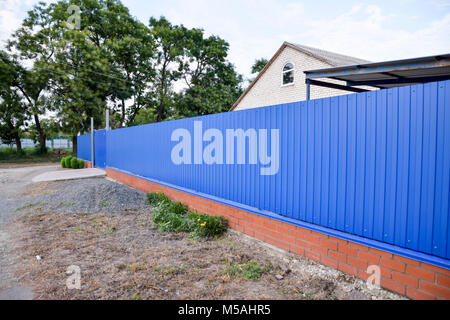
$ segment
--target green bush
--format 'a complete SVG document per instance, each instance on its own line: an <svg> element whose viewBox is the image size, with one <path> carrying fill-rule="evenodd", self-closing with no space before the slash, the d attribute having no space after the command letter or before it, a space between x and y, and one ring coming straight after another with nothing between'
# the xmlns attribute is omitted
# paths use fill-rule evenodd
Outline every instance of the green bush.
<svg viewBox="0 0 450 320"><path fill-rule="evenodd" d="M65 158L65 168L71 168L71 161L73 157L72 156L68 156L66 157Z"/></svg>
<svg viewBox="0 0 450 320"><path fill-rule="evenodd" d="M227 229L227 222L225 218L221 216L210 216L206 214L200 214L196 212L189 211L186 205L180 202L175 202L170 200L162 193L152 193L147 195L147 199L150 204L154 206L153 220L161 231L184 232L188 232L195 237L212 237L222 235Z"/></svg>
<svg viewBox="0 0 450 320"><path fill-rule="evenodd" d="M62 168L66 168L66 157L63 157L61 160L61 166Z"/></svg>
<svg viewBox="0 0 450 320"><path fill-rule="evenodd" d="M84 160L79 159L78 162L78 167L79 169L83 169L85 165Z"/></svg>
<svg viewBox="0 0 450 320"><path fill-rule="evenodd" d="M78 159L73 157L72 157L70 161L70 167L73 169L78 169L79 165L78 163Z"/></svg>

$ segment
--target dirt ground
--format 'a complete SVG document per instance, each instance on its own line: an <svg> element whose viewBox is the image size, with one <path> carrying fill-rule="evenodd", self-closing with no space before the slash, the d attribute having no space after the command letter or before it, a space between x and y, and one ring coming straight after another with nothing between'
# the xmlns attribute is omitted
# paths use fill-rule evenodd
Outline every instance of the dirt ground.
<svg viewBox="0 0 450 320"><path fill-rule="evenodd" d="M162 232L155 229L151 220L151 209L130 203L117 210L114 204L104 206L104 210L82 211L76 210L78 204L76 194L67 203L65 189L73 192L77 185L80 189L93 188L86 191L92 194L99 203L109 203L113 193L120 193L120 188L127 192L136 192L137 199L145 195L126 186L102 179L90 179L67 182L28 184L17 195L28 199L15 209L13 218L8 225L8 231L14 244L10 252L16 261L14 273L21 285L33 288L34 299L341 299L404 299L396 294L380 289L369 290L364 282L354 277L299 256L283 251L234 231L230 231L219 239L205 240L192 238L188 235ZM266 267L268 271L262 274L258 281L229 275L224 272L231 264L255 260L261 267ZM74 265L81 269L81 289L67 289L68 267ZM63 199L59 209L50 211L45 203L38 201L43 196L50 197L55 203ZM106 189L110 185L115 192L111 193ZM73 207L73 213L66 209ZM80 202L86 202L81 196Z"/></svg>

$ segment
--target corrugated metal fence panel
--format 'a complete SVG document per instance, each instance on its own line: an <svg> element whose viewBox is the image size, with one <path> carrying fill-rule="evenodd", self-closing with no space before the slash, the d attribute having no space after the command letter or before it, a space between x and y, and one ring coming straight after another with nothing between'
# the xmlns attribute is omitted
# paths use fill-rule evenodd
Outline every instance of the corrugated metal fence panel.
<svg viewBox="0 0 450 320"><path fill-rule="evenodd" d="M107 166L115 168L247 205L334 229L441 257L450 258L449 205L450 157L450 81L439 82L301 102L152 124L109 131L107 141ZM175 165L171 160L171 150L178 143L171 141L171 133L178 128L188 129L194 142L194 121L202 121L203 133L210 128L221 130L225 142L226 129L280 129L280 165L277 175L261 175L259 170L266 165L189 164ZM273 154L268 134L268 154ZM192 141L192 159L195 147ZM203 148L210 143L203 142Z"/></svg>
<svg viewBox="0 0 450 320"><path fill-rule="evenodd" d="M84 134L86 135L81 135L77 137L77 157L84 160L89 161L91 161L91 135L89 134Z"/></svg>
<svg viewBox="0 0 450 320"><path fill-rule="evenodd" d="M94 132L94 144L95 148L94 161L94 166L100 168L105 169L106 167L106 130L104 129L102 130L98 130Z"/></svg>

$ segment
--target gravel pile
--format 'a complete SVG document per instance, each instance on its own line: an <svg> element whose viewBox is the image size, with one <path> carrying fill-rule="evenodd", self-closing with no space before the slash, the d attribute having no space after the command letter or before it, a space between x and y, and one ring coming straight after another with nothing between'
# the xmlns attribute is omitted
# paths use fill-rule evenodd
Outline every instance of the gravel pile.
<svg viewBox="0 0 450 320"><path fill-rule="evenodd" d="M17 209L21 211L31 210L34 208L42 208L44 212L67 213L110 213L126 211L134 211L148 207L145 193L122 184L117 183L103 178L93 178L89 179L74 180L57 183L46 187L42 192L42 194L25 196L23 206ZM35 189L43 186L39 184L32 184L29 189L32 195Z"/></svg>

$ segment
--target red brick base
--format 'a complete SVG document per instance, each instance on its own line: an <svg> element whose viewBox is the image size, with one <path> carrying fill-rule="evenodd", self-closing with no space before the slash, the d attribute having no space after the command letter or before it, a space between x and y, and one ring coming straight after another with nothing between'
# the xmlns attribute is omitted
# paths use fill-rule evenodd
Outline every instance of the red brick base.
<svg viewBox="0 0 450 320"><path fill-rule="evenodd" d="M305 256L323 264L337 269L365 280L370 275L366 272L368 265L378 265L381 270L381 286L387 289L414 299L450 299L450 270L442 268L355 243L259 215L174 189L110 169L106 169L107 175L112 178L125 184L145 192L163 192L171 199L185 203L192 210L213 215L221 215L228 219L230 227L246 234L294 253Z"/></svg>
<svg viewBox="0 0 450 320"><path fill-rule="evenodd" d="M92 163L87 161L85 161L85 166L83 167L88 168L92 168Z"/></svg>

